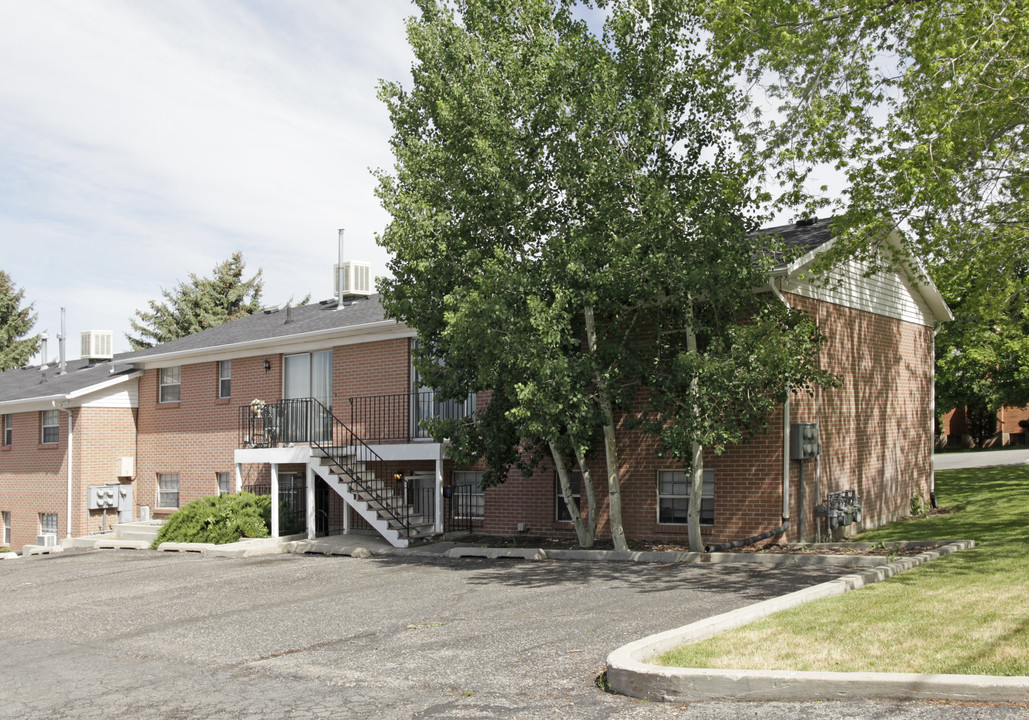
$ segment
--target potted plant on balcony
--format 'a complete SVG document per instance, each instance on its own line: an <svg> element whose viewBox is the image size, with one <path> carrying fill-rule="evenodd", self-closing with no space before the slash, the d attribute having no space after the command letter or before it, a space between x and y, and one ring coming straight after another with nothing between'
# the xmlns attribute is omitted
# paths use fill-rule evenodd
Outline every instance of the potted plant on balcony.
<svg viewBox="0 0 1029 720"><path fill-rule="evenodd" d="M265 404L262 400L258 399L254 399L250 404L251 410L255 417L261 417L262 415Z"/></svg>

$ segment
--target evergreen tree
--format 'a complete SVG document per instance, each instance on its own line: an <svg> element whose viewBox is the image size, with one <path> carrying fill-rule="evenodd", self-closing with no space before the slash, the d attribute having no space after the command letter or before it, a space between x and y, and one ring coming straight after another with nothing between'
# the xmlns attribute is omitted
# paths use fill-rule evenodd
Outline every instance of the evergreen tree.
<svg viewBox="0 0 1029 720"><path fill-rule="evenodd" d="M137 310L131 325L138 335L126 335L133 349L139 350L195 333L256 312L261 308L260 299L263 287L262 269L248 280L244 279L245 264L241 252L237 251L227 260L215 266L212 277L199 277L191 272L189 282L180 284L172 291L162 289L163 301L149 301L149 311Z"/></svg>
<svg viewBox="0 0 1029 720"><path fill-rule="evenodd" d="M23 366L39 348L39 335L25 337L35 324L36 315L33 311L33 304L23 307L24 290L17 288L6 271L0 270L0 372Z"/></svg>

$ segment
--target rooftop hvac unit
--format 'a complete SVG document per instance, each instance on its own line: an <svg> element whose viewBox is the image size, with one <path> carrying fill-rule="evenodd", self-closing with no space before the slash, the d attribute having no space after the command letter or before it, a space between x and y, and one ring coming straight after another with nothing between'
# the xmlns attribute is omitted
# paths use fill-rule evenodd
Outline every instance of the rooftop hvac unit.
<svg viewBox="0 0 1029 720"><path fill-rule="evenodd" d="M91 361L104 360L109 360L113 359L113 332L104 330L89 330L81 333L81 358Z"/></svg>
<svg viewBox="0 0 1029 720"><path fill-rule="evenodd" d="M336 296L348 297L361 296L367 296L372 295L370 264L365 262L344 261L342 268L342 279L343 285L341 294L339 285L340 279L339 265L334 265L334 292Z"/></svg>
<svg viewBox="0 0 1029 720"><path fill-rule="evenodd" d="M55 547L57 544L57 535L52 533L45 533L40 535L36 536L36 540L35 545L45 547Z"/></svg>

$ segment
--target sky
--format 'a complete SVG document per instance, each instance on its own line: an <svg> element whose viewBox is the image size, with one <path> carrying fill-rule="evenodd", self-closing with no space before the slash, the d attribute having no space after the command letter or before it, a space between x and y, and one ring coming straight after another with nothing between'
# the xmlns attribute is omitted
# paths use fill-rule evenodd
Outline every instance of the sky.
<svg viewBox="0 0 1029 720"><path fill-rule="evenodd" d="M1 0L0 5L0 264L38 314L33 331L49 333L48 360L57 358L62 306L66 311L67 358L78 358L81 331L113 330L116 352L130 350L126 335L135 312L195 274L207 277L216 265L242 250L248 276L263 269L263 304L274 307L310 294L313 301L332 297L332 269L338 254L338 229L345 229L345 259L370 263L373 276L387 275L387 254L374 240L389 220L375 196L373 170L393 167L388 142L391 132L387 111L375 94L380 79L396 80L409 87L413 55L406 41L404 20L416 12L410 0Z"/></svg>
<svg viewBox="0 0 1029 720"><path fill-rule="evenodd" d="M279 305L310 293L313 301L332 297L332 269L338 254L338 228L345 229L345 258L371 263L373 275L386 275L387 254L374 241L389 220L374 194L373 168L391 168L389 114L375 95L379 79L398 80L409 86L413 56L406 41L404 19L415 12L409 0L188 0L139 2L112 0L5 0L0 3L0 264L33 305L38 317L32 332L48 331L50 360L56 357L61 307L66 308L67 357L78 358L82 330L114 330L116 352L130 349L125 336L133 313L194 273L203 276L237 250L242 250L249 275L263 268L265 305Z"/></svg>

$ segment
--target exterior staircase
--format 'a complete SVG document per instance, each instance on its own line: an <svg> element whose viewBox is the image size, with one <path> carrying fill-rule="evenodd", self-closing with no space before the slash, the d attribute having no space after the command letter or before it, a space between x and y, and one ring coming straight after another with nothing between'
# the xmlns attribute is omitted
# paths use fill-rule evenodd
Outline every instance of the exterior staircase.
<svg viewBox="0 0 1029 720"><path fill-rule="evenodd" d="M390 478L378 477L366 462L357 459L358 448L339 449L315 448L313 454L312 469L351 507L373 528L395 547L406 547L435 536L435 524L432 518L428 518L416 512L403 495L403 486Z"/></svg>

